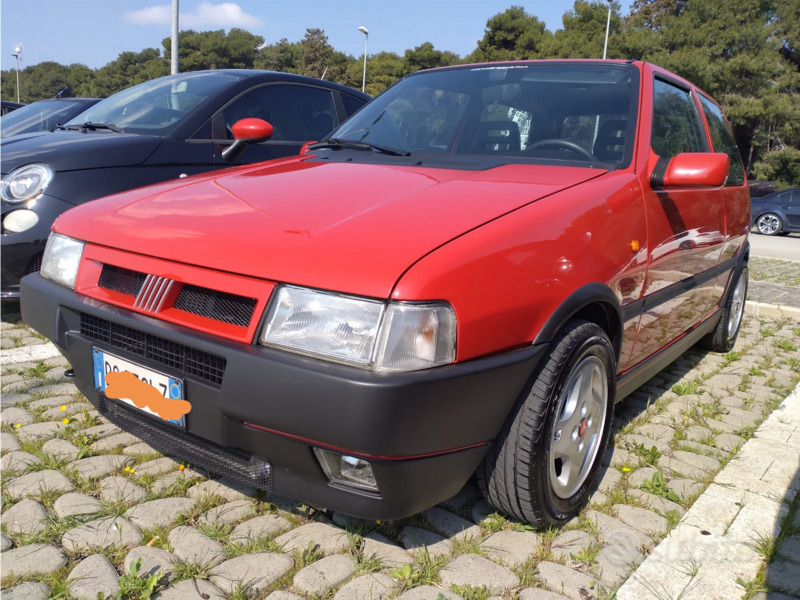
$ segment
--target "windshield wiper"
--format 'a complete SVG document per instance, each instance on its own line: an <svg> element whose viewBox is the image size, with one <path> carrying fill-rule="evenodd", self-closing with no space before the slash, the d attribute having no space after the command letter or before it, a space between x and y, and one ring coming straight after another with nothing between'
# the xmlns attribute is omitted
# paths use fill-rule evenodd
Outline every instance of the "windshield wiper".
<svg viewBox="0 0 800 600"><path fill-rule="evenodd" d="M126 132L122 129L110 124L98 123L88 121L81 124L62 127L64 126L57 126L56 129L77 130L82 132L99 130L100 129L111 131L117 133L122 133Z"/></svg>
<svg viewBox="0 0 800 600"><path fill-rule="evenodd" d="M375 150L388 155L397 156L411 156L410 152L403 150L395 149L363 141L358 141L346 140L338 138L329 138L329 139L309 145L308 149L326 148L364 150Z"/></svg>

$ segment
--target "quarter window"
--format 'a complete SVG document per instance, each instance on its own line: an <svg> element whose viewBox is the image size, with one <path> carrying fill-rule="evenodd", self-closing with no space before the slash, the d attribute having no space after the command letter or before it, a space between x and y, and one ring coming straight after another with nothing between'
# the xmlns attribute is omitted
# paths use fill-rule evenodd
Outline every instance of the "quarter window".
<svg viewBox="0 0 800 600"><path fill-rule="evenodd" d="M705 140L690 92L657 78L654 83L654 103L653 130L651 144L653 151L662 158L670 158L685 152L703 152L707 150Z"/></svg>

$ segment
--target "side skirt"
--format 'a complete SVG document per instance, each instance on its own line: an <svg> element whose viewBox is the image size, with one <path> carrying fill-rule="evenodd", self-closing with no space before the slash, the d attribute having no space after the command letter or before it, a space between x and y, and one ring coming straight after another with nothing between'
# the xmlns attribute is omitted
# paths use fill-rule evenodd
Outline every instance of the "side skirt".
<svg viewBox="0 0 800 600"><path fill-rule="evenodd" d="M704 336L714 330L718 323L722 313L720 308L714 314L665 348L617 377L617 385L616 402L620 401L633 392L653 376L662 370L700 340Z"/></svg>

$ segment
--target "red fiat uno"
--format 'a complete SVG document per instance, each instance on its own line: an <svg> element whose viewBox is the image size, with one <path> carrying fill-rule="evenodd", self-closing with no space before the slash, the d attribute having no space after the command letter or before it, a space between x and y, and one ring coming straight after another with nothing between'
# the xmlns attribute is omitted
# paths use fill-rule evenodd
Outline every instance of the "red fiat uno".
<svg viewBox="0 0 800 600"><path fill-rule="evenodd" d="M609 439L613 406L696 342L720 352L732 348L740 326L748 282L749 199L739 152L719 104L688 82L653 65L634 61L534 61L461 66L419 72L406 77L300 156L167 182L119 194L72 209L56 220L40 272L21 282L24 320L56 343L74 368L77 385L105 417L164 451L265 490L373 520L405 517L455 494L474 473L489 503L511 516L538 525L563 522L576 514L587 499ZM164 417L158 406L173 402L181 417Z"/></svg>

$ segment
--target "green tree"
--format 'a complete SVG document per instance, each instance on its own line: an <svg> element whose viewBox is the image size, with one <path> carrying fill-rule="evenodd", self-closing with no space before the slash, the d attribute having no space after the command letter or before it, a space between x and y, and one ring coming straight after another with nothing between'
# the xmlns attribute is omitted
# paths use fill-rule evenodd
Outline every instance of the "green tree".
<svg viewBox="0 0 800 600"><path fill-rule="evenodd" d="M608 17L609 4L604 2L581 0L576 0L571 10L562 16L563 29L557 30L551 43L545 46L548 57L567 58L602 58ZM619 6L618 2L612 2L609 36L608 58L613 58L617 56L614 50L616 34L622 29L622 19L619 13Z"/></svg>
<svg viewBox="0 0 800 600"><path fill-rule="evenodd" d="M261 47L254 62L254 68L290 73L297 73L299 68L301 48L299 43L290 43L286 38L282 38L279 42Z"/></svg>
<svg viewBox="0 0 800 600"><path fill-rule="evenodd" d="M407 72L413 72L419 70L451 65L461 63L460 58L456 55L450 52L445 52L436 50L431 42L426 42L412 49L406 50L404 56L404 60Z"/></svg>
<svg viewBox="0 0 800 600"><path fill-rule="evenodd" d="M123 52L113 61L96 71L94 78L90 82L91 95L97 97L105 97L132 86L169 73L169 62L161 56L157 49L150 48L138 53L130 52Z"/></svg>
<svg viewBox="0 0 800 600"><path fill-rule="evenodd" d="M536 17L527 13L522 6L513 6L503 12L496 14L488 20L483 38L478 41L477 49L466 58L466 62L478 62L508 60L531 59L540 57L552 39L552 33L546 29L545 24Z"/></svg>
<svg viewBox="0 0 800 600"><path fill-rule="evenodd" d="M299 73L311 77L322 78L330 70L333 59L334 51L322 29L314 28L306 29L306 33L300 44L300 50Z"/></svg>
<svg viewBox="0 0 800 600"><path fill-rule="evenodd" d="M182 31L179 35L179 64L181 72L210 69L235 68L249 69L253 68L259 49L264 43L264 39L239 28L233 28L226 34L224 30L198 32L191 30ZM168 62L171 58L171 38L165 38L162 42L164 49L164 55Z"/></svg>

